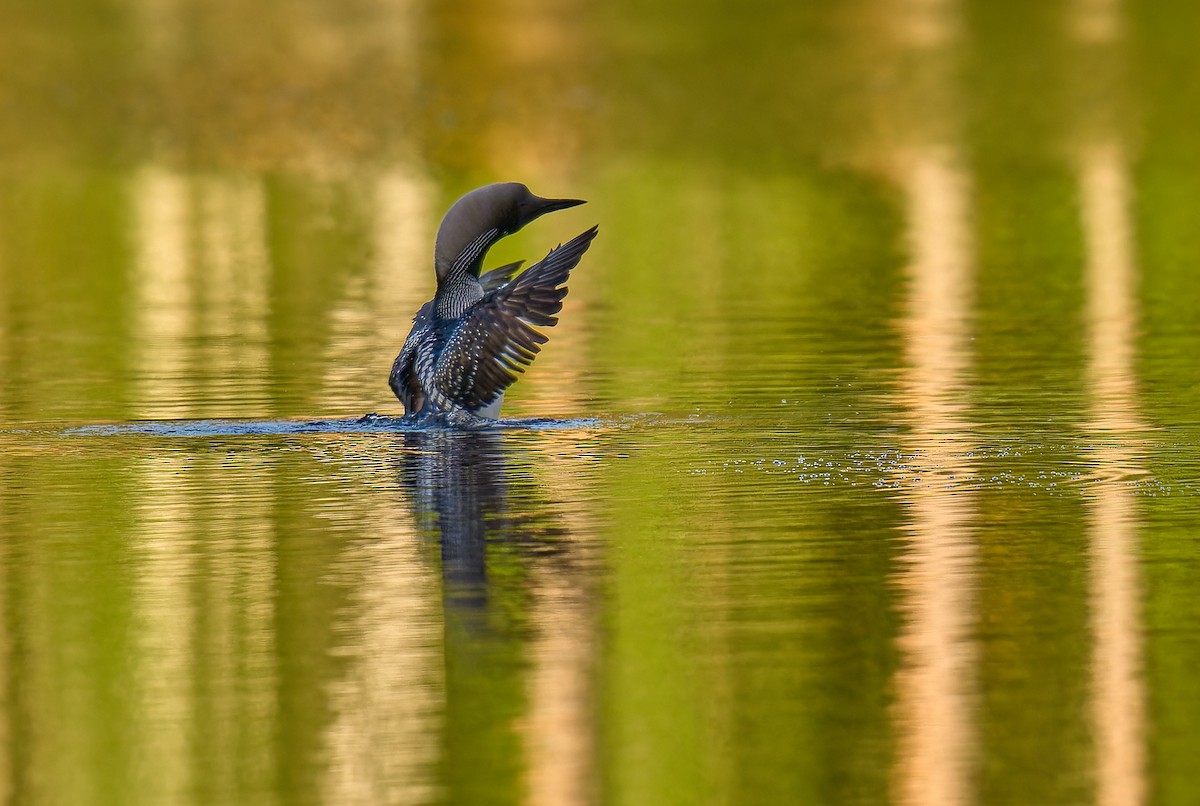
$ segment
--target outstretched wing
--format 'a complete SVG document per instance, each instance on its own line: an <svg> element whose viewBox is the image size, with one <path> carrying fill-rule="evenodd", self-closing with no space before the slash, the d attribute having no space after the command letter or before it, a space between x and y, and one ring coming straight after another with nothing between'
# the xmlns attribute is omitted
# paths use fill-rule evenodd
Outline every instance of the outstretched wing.
<svg viewBox="0 0 1200 806"><path fill-rule="evenodd" d="M432 302L427 302L418 312L414 319L414 324L399 354L395 360L389 376L389 385L397 397L404 404L406 414L412 414L420 410L424 404L425 396L419 381L416 364L417 353L419 345L430 324L432 313Z"/></svg>
<svg viewBox="0 0 1200 806"><path fill-rule="evenodd" d="M498 289L508 282L525 261L522 260L510 263L484 273L479 279L481 285L485 293Z"/></svg>
<svg viewBox="0 0 1200 806"><path fill-rule="evenodd" d="M495 400L533 360L548 337L533 328L555 326L567 289L564 284L598 232L594 227L551 251L547 256L511 281L486 295L471 310L466 321L456 329L439 356L436 369L436 385L452 400L474 412Z"/></svg>

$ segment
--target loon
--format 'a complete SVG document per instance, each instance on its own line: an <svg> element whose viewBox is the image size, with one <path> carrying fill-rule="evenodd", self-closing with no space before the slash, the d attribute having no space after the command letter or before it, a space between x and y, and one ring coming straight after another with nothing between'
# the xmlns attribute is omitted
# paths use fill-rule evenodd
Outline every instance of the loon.
<svg viewBox="0 0 1200 806"><path fill-rule="evenodd" d="M549 338L534 328L555 326L567 290L565 283L598 232L596 226L550 251L545 258L517 275L523 260L480 274L487 250L505 236L511 235L542 215L586 203L577 199L549 199L536 196L522 183L497 183L473 190L454 203L446 214L437 233L434 257L437 286L433 299L421 307L391 369L389 385L404 407L406 416L442 415L449 423L470 425L498 417L505 390L530 363Z"/></svg>

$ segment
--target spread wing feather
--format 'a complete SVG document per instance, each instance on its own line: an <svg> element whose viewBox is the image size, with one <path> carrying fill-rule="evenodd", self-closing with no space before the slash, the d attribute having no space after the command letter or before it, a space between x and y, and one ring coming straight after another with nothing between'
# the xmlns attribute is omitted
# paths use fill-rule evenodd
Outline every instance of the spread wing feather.
<svg viewBox="0 0 1200 806"><path fill-rule="evenodd" d="M436 384L453 400L473 411L493 402L532 361L548 338L533 328L555 326L567 289L565 285L570 273L588 249L598 230L594 227L551 251L546 257L507 283L486 294L469 312L467 320L456 329L438 358L436 373Z"/></svg>
<svg viewBox="0 0 1200 806"><path fill-rule="evenodd" d="M389 378L389 385L404 406L406 414L414 414L424 406L425 396L420 384L416 366L417 355L420 342L432 315L432 302L428 302L418 312L414 319L414 325L393 365Z"/></svg>
<svg viewBox="0 0 1200 806"><path fill-rule="evenodd" d="M521 260L498 267L483 274L479 279L481 285L485 293L499 288L506 284L525 261Z"/></svg>

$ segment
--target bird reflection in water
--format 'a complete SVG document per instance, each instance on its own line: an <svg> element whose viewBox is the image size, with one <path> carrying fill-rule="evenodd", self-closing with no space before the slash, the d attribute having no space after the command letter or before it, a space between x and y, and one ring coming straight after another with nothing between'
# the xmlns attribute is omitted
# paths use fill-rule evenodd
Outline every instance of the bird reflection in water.
<svg viewBox="0 0 1200 806"><path fill-rule="evenodd" d="M472 776L451 776L445 782L449 802L474 802L483 794L470 788L485 782L491 792L509 790L529 793L534 801L570 804L588 802L594 781L594 716L592 712L596 627L595 602L585 545L569 534L534 473L537 457L513 441L513 434L485 431L440 430L405 434L400 475L421 533L439 541L443 584L445 679L445 769L473 769ZM514 743L522 748L525 769L513 764Z"/></svg>
<svg viewBox="0 0 1200 806"><path fill-rule="evenodd" d="M530 470L521 463L519 450L508 442L509 435L502 432L446 430L405 433L402 474L405 489L410 492L412 508L420 532L440 539L444 593L447 609L486 608L493 575L502 574L507 596L518 592L510 589L513 582L526 582L532 562L568 562L565 545L560 539L565 533Z"/></svg>

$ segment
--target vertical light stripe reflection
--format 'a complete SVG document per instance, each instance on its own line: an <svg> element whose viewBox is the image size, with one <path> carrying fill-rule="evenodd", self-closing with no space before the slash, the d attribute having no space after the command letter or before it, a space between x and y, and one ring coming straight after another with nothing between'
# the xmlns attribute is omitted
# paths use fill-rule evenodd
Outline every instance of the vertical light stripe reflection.
<svg viewBox="0 0 1200 806"><path fill-rule="evenodd" d="M905 477L910 537L898 580L905 623L898 641L904 664L896 679L899 744L893 791L898 802L906 804L959 804L971 801L969 789L976 742L973 722L977 649L972 636L975 620L976 548L971 531L976 505L973 494L958 485L972 470L967 457L971 448L964 416L969 337L967 329L971 288L971 253L967 180L949 153L929 149L913 152L903 170L913 259L909 267L909 298L902 324L907 369L901 382L901 403L907 408L911 429L905 445L914 457Z"/></svg>
<svg viewBox="0 0 1200 806"><path fill-rule="evenodd" d="M274 629L275 567L269 529L264 528L271 500L270 477L261 475L252 460L176 454L148 460L143 469L137 504L139 519L134 546L137 563L135 665L138 703L135 729L138 765L137 790L124 794L129 802L162 803L187 802L198 795L222 801L238 793L251 793L255 802L268 803L275 769L276 681ZM232 471L240 478L236 491L199 499L200 491L217 489Z"/></svg>
<svg viewBox="0 0 1200 806"><path fill-rule="evenodd" d="M135 396L134 416L149 419L178 417L189 412L189 402L180 395L180 385L188 369L187 339L194 331L189 273L190 237L188 224L191 212L186 180L179 174L154 166L146 166L134 175L132 192L135 211L135 287L139 296L137 307L137 334L133 341L138 354L137 392Z"/></svg>
<svg viewBox="0 0 1200 806"><path fill-rule="evenodd" d="M272 785L275 766L275 728L277 724L277 683L275 617L277 567L272 528L273 479L256 456L229 457L206 455L193 458L189 472L198 476L197 490L218 491L197 514L203 534L195 577L189 584L197 593L197 657L191 673L202 704L197 707L195 729L203 741L195 753L204 777L199 791L218 801L230 799L232 793L253 792L255 802L269 803L264 798ZM231 476L237 479L236 490L221 489Z"/></svg>
<svg viewBox="0 0 1200 806"><path fill-rule="evenodd" d="M576 580L562 574L562 569L550 564L537 567L535 573L537 636L531 648L532 668L529 679L530 708L525 725L529 802L535 806L570 806L592 802L593 719L590 711L594 637L588 603Z"/></svg>
<svg viewBox="0 0 1200 806"><path fill-rule="evenodd" d="M150 804L185 802L193 790L195 717L194 698L195 662L194 652L196 607L192 594L196 560L190 525L195 517L189 490L178 481L187 468L186 457L173 456L147 464L141 481L138 505L142 520L136 595L137 689L139 705L136 711L136 745L139 767L134 801Z"/></svg>
<svg viewBox="0 0 1200 806"><path fill-rule="evenodd" d="M385 353L372 349L377 342L376 330L379 324L368 303L366 278L357 277L350 279L340 299L330 309L330 335L325 352L319 399L321 405L341 412L360 412L365 399L383 399L389 365ZM369 390L376 392L368 398ZM377 379L377 383L371 383L369 379Z"/></svg>
<svg viewBox="0 0 1200 806"><path fill-rule="evenodd" d="M138 297L135 346L139 354L135 416L150 419L176 419L189 416L231 416L261 414L265 393L264 370L267 364L268 264L265 237L265 202L260 180L247 177L190 177L156 166L146 166L136 173L133 186L136 253L134 284Z"/></svg>
<svg viewBox="0 0 1200 806"><path fill-rule="evenodd" d="M260 414L266 395L264 372L268 364L267 333L269 268L266 241L266 201L261 179L247 176L227 177L206 177L196 181L199 201L198 236L204 281L197 283L202 313L199 327L204 335L202 365L206 374L205 395L212 400L213 410L204 413L219 416Z"/></svg>
<svg viewBox="0 0 1200 806"><path fill-rule="evenodd" d="M353 596L336 628L344 640L337 651L346 658L346 674L330 685L329 696L334 719L325 733L329 765L322 785L325 802L342 804L427 803L438 799L435 769L441 746L444 655L440 582L421 554L422 541L395 526L373 540L358 545L353 558L342 571ZM382 526L395 520L395 512L379 510L372 521Z"/></svg>
<svg viewBox="0 0 1200 806"><path fill-rule="evenodd" d="M1136 383L1133 364L1136 315L1134 298L1135 284L1131 226L1129 219L1130 196L1123 158L1114 143L1090 146L1084 153L1080 176L1084 233L1087 258L1088 331L1090 351L1089 369L1093 400L1093 421L1096 427L1108 431L1136 431L1143 427L1137 415Z"/></svg>
<svg viewBox="0 0 1200 806"><path fill-rule="evenodd" d="M1087 252L1086 269L1091 422L1098 444L1093 459L1100 465L1091 500L1091 614L1094 643L1092 665L1097 773L1097 802L1103 806L1136 806L1146 799L1144 735L1144 683L1141 676L1142 636L1140 607L1141 589L1136 540L1137 509L1128 478L1142 471L1127 436L1139 429L1134 363L1135 309L1135 270L1130 219L1131 200L1125 160L1115 143L1093 145L1084 151L1080 169L1083 228Z"/></svg>
<svg viewBox="0 0 1200 806"><path fill-rule="evenodd" d="M227 699L231 704L230 722L240 725L230 739L236 776L229 784L235 792L239 786L257 794L253 800L266 806L275 801L265 793L273 791L278 766L276 732L279 721L279 656L276 630L279 570L273 517L276 477L265 470L254 456L237 459L238 488L231 498L238 503L235 515L229 506L219 507L224 517L221 527L229 542L221 551L222 569L232 580L232 597L237 603L226 653L231 662ZM215 487L228 476L230 459L214 461L210 484Z"/></svg>
<svg viewBox="0 0 1200 806"><path fill-rule="evenodd" d="M195 491L229 470L219 457L192 457L173 452L146 465L137 505L140 514L137 587L138 789L127 796L149 803L184 802L198 791L230 793L243 786L263 791L271 768L273 567L268 539L246 525L262 523L263 482L249 472L237 491L236 510L194 500ZM255 180L196 179L155 165L138 170L132 185L136 252L133 283L138 297L135 343L138 363L135 417L170 420L204 413L208 385L201 385L200 372L212 373L221 413L230 413L228 400L249 400L243 378L259 378L265 361L266 271L261 190ZM194 541L199 533L206 535L203 552Z"/></svg>
<svg viewBox="0 0 1200 806"><path fill-rule="evenodd" d="M372 285L374 310L393 335L386 340L389 345L394 341L397 353L419 306L432 297L434 288L433 255L432 189L426 180L403 169L395 168L381 174L374 189L375 215L373 230L374 255Z"/></svg>

